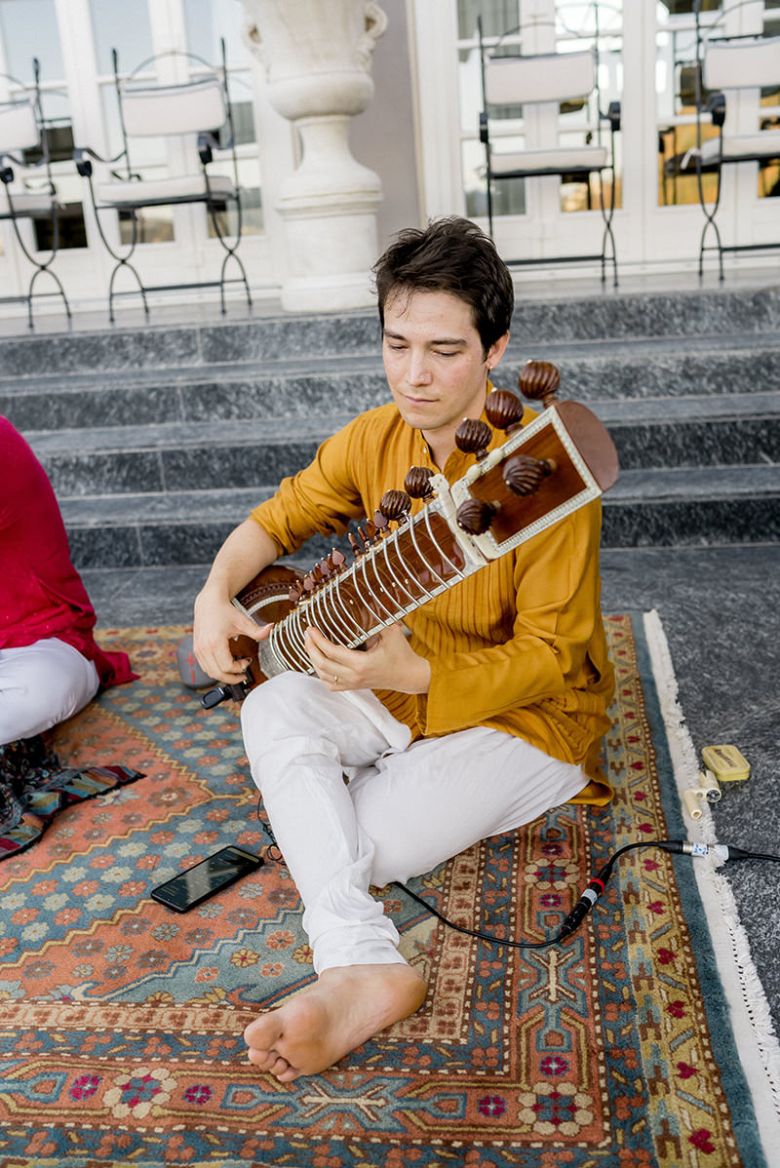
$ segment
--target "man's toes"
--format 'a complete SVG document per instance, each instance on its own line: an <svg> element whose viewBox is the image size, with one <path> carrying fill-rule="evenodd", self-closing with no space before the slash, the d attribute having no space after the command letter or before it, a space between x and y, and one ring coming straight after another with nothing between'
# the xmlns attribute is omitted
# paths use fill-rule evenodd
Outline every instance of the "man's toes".
<svg viewBox="0 0 780 1168"><path fill-rule="evenodd" d="M269 1051L275 1048L277 1040L281 1037L282 1027L275 1010L261 1015L250 1023L243 1032L243 1037L248 1047L261 1051Z"/></svg>
<svg viewBox="0 0 780 1168"><path fill-rule="evenodd" d="M260 1050L250 1047L247 1053L249 1061L260 1070L267 1071L279 1056L277 1051Z"/></svg>
<svg viewBox="0 0 780 1168"><path fill-rule="evenodd" d="M266 1069L271 1075L279 1079L289 1071L294 1070L291 1066L288 1061L274 1052L276 1056L273 1062Z"/></svg>

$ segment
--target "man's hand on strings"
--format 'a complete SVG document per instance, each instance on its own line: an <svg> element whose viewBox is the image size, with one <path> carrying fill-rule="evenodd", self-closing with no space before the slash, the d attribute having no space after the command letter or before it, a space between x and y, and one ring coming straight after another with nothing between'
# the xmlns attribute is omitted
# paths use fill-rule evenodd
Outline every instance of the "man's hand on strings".
<svg viewBox="0 0 780 1168"><path fill-rule="evenodd" d="M306 631L305 638L306 651L319 676L332 691L367 689L384 689L407 693L427 693L430 685L430 666L427 660L412 650L401 626L395 623L373 638L365 650L349 649L329 641L319 630L311 628Z"/></svg>

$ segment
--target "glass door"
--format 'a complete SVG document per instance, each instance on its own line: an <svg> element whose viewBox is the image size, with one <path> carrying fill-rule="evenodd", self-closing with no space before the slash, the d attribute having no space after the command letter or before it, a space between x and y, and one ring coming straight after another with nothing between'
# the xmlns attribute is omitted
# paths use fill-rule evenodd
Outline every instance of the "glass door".
<svg viewBox="0 0 780 1168"><path fill-rule="evenodd" d="M512 53L567 52L591 46L599 57L600 109L617 99L622 105L622 130L618 137L614 227L620 268L650 270L657 267L696 269L703 218L695 179L679 165L695 140L695 80L696 46L693 0L457 0L415 0L415 23L419 45L417 78L424 149L423 177L426 214L432 216L456 212L471 216L487 228L484 152L477 133L481 96L476 19L481 14L486 43ZM502 255L540 257L598 250L601 233L598 185L549 180L512 180L497 185L495 237ZM752 243L780 240L780 169L775 162L726 167L719 218L726 243ZM509 149L596 140L595 108L588 106L525 116L522 109L509 110L499 131ZM715 36L780 35L780 0L701 0L701 23L705 33ZM780 129L780 88L770 91L747 90L729 97L738 111L740 132ZM583 274L582 265L550 270L550 278ZM772 258L753 253L741 263L772 263ZM705 198L712 195L714 178L705 175Z"/></svg>

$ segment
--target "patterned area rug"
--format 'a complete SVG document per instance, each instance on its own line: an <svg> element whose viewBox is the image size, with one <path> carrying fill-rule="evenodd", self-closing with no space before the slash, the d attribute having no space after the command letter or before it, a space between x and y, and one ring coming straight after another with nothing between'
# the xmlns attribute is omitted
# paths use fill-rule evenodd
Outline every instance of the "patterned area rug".
<svg viewBox="0 0 780 1168"><path fill-rule="evenodd" d="M246 1062L240 1032L260 1009L277 1003L313 978L296 892L283 865L274 862L185 916L172 913L148 898L151 887L229 842L260 851L266 842L233 708L202 712L195 695L178 682L174 653L184 628L115 630L102 639L128 651L142 680L111 691L60 730L54 746L67 763L123 763L147 774L137 783L61 813L39 844L0 865L0 1031L4 1061L0 1093L0 1166L51 1168L182 1165L384 1168L652 1168L765 1166L766 1133L774 1121L764 1047L726 1006L723 971L705 920L694 860L647 848L626 855L584 927L566 944L537 952L505 950L446 929L396 888L383 891L408 957L430 979L429 999L418 1014L354 1052L331 1072L283 1086ZM415 883L414 888L460 924L537 940L551 933L596 869L623 843L686 835L641 619L619 614L607 622L619 684L605 761L618 794L607 810L563 807L525 831L477 846Z"/></svg>

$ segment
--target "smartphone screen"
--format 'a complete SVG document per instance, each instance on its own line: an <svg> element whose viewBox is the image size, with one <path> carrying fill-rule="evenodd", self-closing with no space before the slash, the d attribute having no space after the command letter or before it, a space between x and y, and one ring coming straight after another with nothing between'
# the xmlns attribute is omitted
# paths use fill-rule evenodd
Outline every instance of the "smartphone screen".
<svg viewBox="0 0 780 1168"><path fill-rule="evenodd" d="M178 912L185 912L262 865L264 861L261 857L233 846L228 846L169 880L151 891L152 898Z"/></svg>

